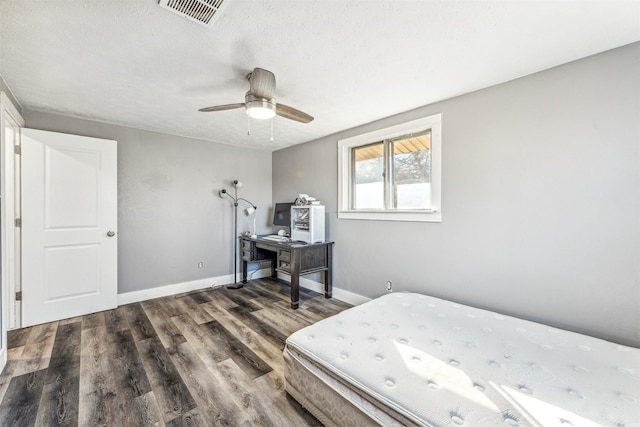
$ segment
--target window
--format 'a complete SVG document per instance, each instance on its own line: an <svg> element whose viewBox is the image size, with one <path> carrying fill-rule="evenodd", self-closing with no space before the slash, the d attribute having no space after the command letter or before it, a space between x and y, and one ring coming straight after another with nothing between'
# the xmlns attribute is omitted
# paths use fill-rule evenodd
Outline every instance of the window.
<svg viewBox="0 0 640 427"><path fill-rule="evenodd" d="M338 141L338 160L339 206L338 217L344 219L363 219L441 222L440 201L440 180L441 114L436 115Z"/></svg>

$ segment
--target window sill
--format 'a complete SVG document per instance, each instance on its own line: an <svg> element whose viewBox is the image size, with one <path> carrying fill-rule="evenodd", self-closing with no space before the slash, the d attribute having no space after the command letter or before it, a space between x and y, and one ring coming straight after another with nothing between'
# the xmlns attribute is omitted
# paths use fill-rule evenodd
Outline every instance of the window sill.
<svg viewBox="0 0 640 427"><path fill-rule="evenodd" d="M442 216L440 211L426 211L404 210L389 211L373 210L368 211L362 210L351 210L347 211L338 211L338 219L376 220L383 221L395 221L418 222L442 222Z"/></svg>

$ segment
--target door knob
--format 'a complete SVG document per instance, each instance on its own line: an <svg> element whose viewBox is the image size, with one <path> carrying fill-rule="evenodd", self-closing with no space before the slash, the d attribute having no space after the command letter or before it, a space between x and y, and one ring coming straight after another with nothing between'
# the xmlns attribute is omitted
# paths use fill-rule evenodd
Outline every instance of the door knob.
<svg viewBox="0 0 640 427"><path fill-rule="evenodd" d="M112 237L115 236L116 233L113 231L108 231L107 234L108 237Z"/></svg>

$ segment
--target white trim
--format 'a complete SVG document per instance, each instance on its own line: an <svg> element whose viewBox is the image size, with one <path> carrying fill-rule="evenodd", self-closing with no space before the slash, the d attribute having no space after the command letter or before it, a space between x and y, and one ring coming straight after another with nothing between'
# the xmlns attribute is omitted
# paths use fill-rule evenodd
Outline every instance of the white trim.
<svg viewBox="0 0 640 427"><path fill-rule="evenodd" d="M118 294L118 306L147 300L157 298L208 288L216 288L233 282L233 274L220 276L180 283L167 285L158 287ZM270 277L271 271L269 267L265 269L255 270L249 271L249 279Z"/></svg>
<svg viewBox="0 0 640 427"><path fill-rule="evenodd" d="M386 211L361 211L349 210L347 211L338 211L338 219L349 219L397 221L428 222L442 222L442 214L438 211Z"/></svg>
<svg viewBox="0 0 640 427"><path fill-rule="evenodd" d="M370 298L341 289L334 286L332 289L332 298L354 305L359 305L372 299ZM304 277L300 277L299 280L300 287L320 293L324 293L324 284ZM259 278L270 277L271 272L270 268L264 268L266 269L257 270L254 276L249 275L250 278ZM290 282L290 276L285 273L278 272L278 278L285 280Z"/></svg>
<svg viewBox="0 0 640 427"><path fill-rule="evenodd" d="M3 109L7 110L14 120L18 123L20 127L25 127L25 122L21 115L15 107L8 96L4 92L0 91L0 103Z"/></svg>
<svg viewBox="0 0 640 427"><path fill-rule="evenodd" d="M118 306L144 301L151 299L169 296L191 291L222 286L233 281L233 275L227 275L174 284L132 292L118 294ZM354 305L359 305L372 299L339 288L333 287L332 297L344 302ZM302 277L299 282L301 287L321 293L324 293L324 284ZM270 277L271 272L270 268L254 270L254 274L251 278L259 278ZM290 280L290 276L282 273L278 273L278 277L286 280Z"/></svg>
<svg viewBox="0 0 640 427"><path fill-rule="evenodd" d="M338 288L333 288L333 293L332 297L344 302L354 305L359 305L363 303L367 302L371 300L371 298L365 297L361 295L357 294Z"/></svg>
<svg viewBox="0 0 640 427"><path fill-rule="evenodd" d="M442 222L441 205L441 146L442 132L441 128L442 114L436 114L430 116L393 126L365 133L338 141L338 219L347 219L437 222ZM352 148L420 131L431 129L431 210L390 210L368 211L350 209L350 194L351 185L350 170L351 166L350 155Z"/></svg>
<svg viewBox="0 0 640 427"><path fill-rule="evenodd" d="M359 305L372 299L370 298L344 290L340 288L332 287L332 298L354 305ZM299 282L300 286L319 293L324 293L324 284L304 277L300 277ZM290 276L283 273L278 273L278 277L288 281L290 280Z"/></svg>
<svg viewBox="0 0 640 427"><path fill-rule="evenodd" d="M20 134L20 128L24 126L24 120L6 93L0 90L0 194L1 198L0 203L0 314L0 371L5 367L8 355L7 338L7 328L16 326L13 315L16 304L15 298L16 284L19 277L19 253L16 246L15 207L16 203L15 182L15 166L16 158L14 145L15 141L6 141L6 128L9 119L17 125L16 136L19 142Z"/></svg>
<svg viewBox="0 0 640 427"><path fill-rule="evenodd" d="M181 293L208 288L221 286L225 283L230 283L234 275L232 275L201 279L193 281L167 285L163 286L136 291L118 294L117 302L118 306L162 297L169 296Z"/></svg>

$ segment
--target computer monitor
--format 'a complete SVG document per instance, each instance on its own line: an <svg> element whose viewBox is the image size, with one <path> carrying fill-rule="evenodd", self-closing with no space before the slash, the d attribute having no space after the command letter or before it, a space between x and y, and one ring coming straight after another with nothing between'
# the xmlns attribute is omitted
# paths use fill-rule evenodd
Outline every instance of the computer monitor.
<svg viewBox="0 0 640 427"><path fill-rule="evenodd" d="M291 207L295 203L276 203L274 210L273 224L277 226L281 226L290 227L291 223Z"/></svg>

